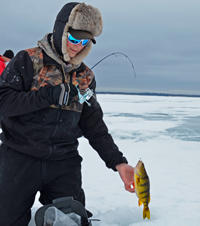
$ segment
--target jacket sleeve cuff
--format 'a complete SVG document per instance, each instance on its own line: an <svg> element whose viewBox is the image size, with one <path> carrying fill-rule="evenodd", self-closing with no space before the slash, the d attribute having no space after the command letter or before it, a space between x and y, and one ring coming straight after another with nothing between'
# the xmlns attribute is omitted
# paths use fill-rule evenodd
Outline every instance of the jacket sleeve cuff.
<svg viewBox="0 0 200 226"><path fill-rule="evenodd" d="M120 157L122 156L118 157L112 160L110 163L106 164L108 168L114 169L113 170L113 171L117 171L115 167L119 164L124 163L128 164L128 162L126 158L124 157Z"/></svg>

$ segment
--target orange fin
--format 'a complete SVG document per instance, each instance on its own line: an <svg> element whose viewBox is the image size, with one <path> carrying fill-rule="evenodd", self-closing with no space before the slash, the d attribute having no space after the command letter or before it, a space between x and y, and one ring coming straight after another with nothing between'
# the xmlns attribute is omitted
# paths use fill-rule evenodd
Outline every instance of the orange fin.
<svg viewBox="0 0 200 226"><path fill-rule="evenodd" d="M133 189L135 189L135 182L133 182L133 183L132 186L133 184Z"/></svg>
<svg viewBox="0 0 200 226"><path fill-rule="evenodd" d="M142 202L139 198L138 200L138 206L141 206L142 204Z"/></svg>
<svg viewBox="0 0 200 226"><path fill-rule="evenodd" d="M150 212L149 208L145 209L144 207L143 212L143 219L147 218L150 219Z"/></svg>

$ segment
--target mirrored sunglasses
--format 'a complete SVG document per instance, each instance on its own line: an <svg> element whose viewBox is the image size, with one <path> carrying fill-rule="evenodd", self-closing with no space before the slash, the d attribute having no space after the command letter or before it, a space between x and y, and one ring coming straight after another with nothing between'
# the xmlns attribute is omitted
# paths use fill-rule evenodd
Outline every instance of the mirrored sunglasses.
<svg viewBox="0 0 200 226"><path fill-rule="evenodd" d="M77 39L75 39L68 31L68 39L72 44L76 44L75 45L80 43L81 41L82 45L82 46L86 46L88 43L90 39L79 39L81 40Z"/></svg>

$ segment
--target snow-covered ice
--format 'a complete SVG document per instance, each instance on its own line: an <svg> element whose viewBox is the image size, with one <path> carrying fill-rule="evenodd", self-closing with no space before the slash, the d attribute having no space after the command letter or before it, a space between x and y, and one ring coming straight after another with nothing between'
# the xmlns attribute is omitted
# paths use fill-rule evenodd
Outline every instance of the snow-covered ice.
<svg viewBox="0 0 200 226"><path fill-rule="evenodd" d="M195 226L200 225L200 152L200 98L176 97L146 96L122 95L108 95L98 94L97 98L103 108L104 114L104 119L117 145L127 158L130 165L135 166L140 158L144 163L150 179L150 185L151 201L149 205L152 218L143 220L142 216L143 206L138 208L138 200L135 194L130 193L124 190L123 184L118 173L106 168L104 162L100 159L98 155L89 145L87 140L81 137L80 141L79 151L83 158L83 185L86 195L86 208L94 214L93 218L102 220L99 222L93 222L93 226L138 226L149 225L175 226L179 225L184 226ZM41 206L37 198L32 209L33 213ZM34 226L33 220L28 226Z"/></svg>

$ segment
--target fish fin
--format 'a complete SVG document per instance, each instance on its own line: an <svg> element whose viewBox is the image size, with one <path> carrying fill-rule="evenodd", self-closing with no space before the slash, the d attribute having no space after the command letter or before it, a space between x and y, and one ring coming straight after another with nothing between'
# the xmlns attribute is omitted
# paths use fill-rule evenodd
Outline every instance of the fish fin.
<svg viewBox="0 0 200 226"><path fill-rule="evenodd" d="M135 182L133 182L133 183L132 186L133 184L133 189L135 189Z"/></svg>
<svg viewBox="0 0 200 226"><path fill-rule="evenodd" d="M149 204L151 199L150 194L149 197L148 204Z"/></svg>
<svg viewBox="0 0 200 226"><path fill-rule="evenodd" d="M144 207L143 212L143 219L147 218L150 219L150 212L149 208L147 208L145 209Z"/></svg>
<svg viewBox="0 0 200 226"><path fill-rule="evenodd" d="M141 206L142 204L142 202L139 198L138 200L138 206Z"/></svg>

